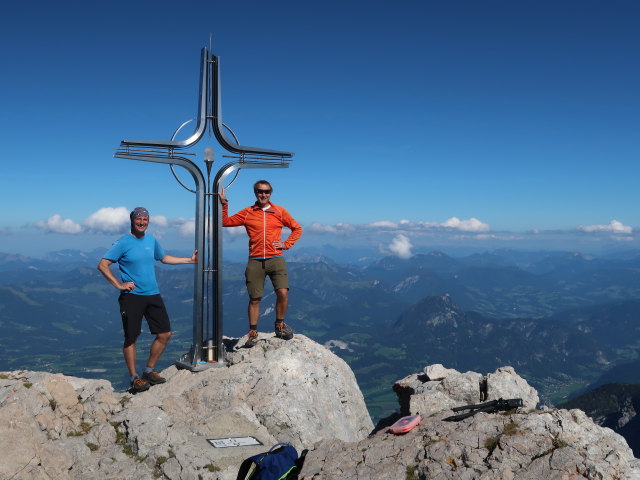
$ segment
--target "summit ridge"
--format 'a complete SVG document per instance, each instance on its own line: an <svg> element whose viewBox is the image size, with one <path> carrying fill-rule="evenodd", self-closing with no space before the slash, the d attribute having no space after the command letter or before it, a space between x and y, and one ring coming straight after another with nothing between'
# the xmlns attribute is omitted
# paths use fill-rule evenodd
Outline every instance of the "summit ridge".
<svg viewBox="0 0 640 480"><path fill-rule="evenodd" d="M355 377L347 364L328 349L301 334L287 342L262 333L254 349L242 349L243 339L224 339L228 364L197 373L170 367L161 373L168 381L136 395L115 391L109 382L41 372L15 371L0 374L0 452L12 452L0 461L0 478L19 480L116 479L233 480L243 459L266 450L281 440L293 444L297 450L310 449L299 480L421 478L453 479L582 478L639 479L640 466L623 438L609 429L599 427L580 410L536 409L538 393L509 366L485 375L473 372L464 373L434 364L395 383L402 415L419 408L424 421L404 436L391 435L385 428L399 416L394 413L374 429ZM502 413L480 413L459 422L444 422L452 407L499 397L523 397L524 408ZM262 445L215 449L207 439L254 436Z"/></svg>

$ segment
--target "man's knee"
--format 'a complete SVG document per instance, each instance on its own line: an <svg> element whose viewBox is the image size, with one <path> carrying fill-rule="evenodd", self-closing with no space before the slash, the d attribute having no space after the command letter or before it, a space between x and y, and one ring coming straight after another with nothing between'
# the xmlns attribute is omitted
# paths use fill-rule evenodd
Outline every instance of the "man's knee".
<svg viewBox="0 0 640 480"><path fill-rule="evenodd" d="M288 288L281 288L275 290L276 295L278 298L279 299L284 299L288 298L288 292L289 292Z"/></svg>
<svg viewBox="0 0 640 480"><path fill-rule="evenodd" d="M259 305L261 302L262 297L259 297L255 298L250 298L250 302L249 300L250 305Z"/></svg>
<svg viewBox="0 0 640 480"><path fill-rule="evenodd" d="M172 335L172 332L170 331L168 332L164 332L156 334L156 338L161 342L163 343L167 343Z"/></svg>

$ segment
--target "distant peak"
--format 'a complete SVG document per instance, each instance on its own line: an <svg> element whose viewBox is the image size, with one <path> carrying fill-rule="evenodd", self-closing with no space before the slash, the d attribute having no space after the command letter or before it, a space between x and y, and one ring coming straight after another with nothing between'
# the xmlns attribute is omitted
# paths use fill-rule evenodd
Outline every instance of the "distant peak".
<svg viewBox="0 0 640 480"><path fill-rule="evenodd" d="M451 296L447 293L439 296L429 296L424 298L412 306L402 314L395 324L395 328L399 330L406 330L410 331L416 328L431 328L440 325L446 325L452 328L458 328L459 322L465 319L465 314L454 302Z"/></svg>

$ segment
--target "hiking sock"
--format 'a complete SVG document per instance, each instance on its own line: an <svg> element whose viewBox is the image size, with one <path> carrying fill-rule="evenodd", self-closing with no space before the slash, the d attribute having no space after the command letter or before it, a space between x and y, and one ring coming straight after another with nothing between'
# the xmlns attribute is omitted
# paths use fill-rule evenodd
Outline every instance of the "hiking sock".
<svg viewBox="0 0 640 480"><path fill-rule="evenodd" d="M250 325L250 330L258 331L257 330L257 325Z"/></svg>
<svg viewBox="0 0 640 480"><path fill-rule="evenodd" d="M140 376L137 374L135 374L130 376L130 381L132 384L134 380Z"/></svg>
<svg viewBox="0 0 640 480"><path fill-rule="evenodd" d="M154 369L154 367L151 367L147 366L144 371L144 373L149 373L153 371Z"/></svg>
<svg viewBox="0 0 640 480"><path fill-rule="evenodd" d="M284 323L284 319L278 319L276 318L275 322L276 324L280 323Z"/></svg>

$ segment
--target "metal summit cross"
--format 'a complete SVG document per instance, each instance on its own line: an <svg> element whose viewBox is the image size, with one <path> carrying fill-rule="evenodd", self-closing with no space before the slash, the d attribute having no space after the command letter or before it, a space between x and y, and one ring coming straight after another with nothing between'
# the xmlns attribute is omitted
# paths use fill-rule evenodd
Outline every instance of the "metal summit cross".
<svg viewBox="0 0 640 480"><path fill-rule="evenodd" d="M235 133L222 121L221 108L220 59L204 47L201 52L198 112L197 118L186 121L176 129L170 140L123 140L113 157L142 161L168 164L178 182L185 188L194 193L196 198L195 213L195 247L198 251L198 262L195 268L193 314L193 341L189 352L181 356L175 365L194 371L199 371L214 366L224 364L224 348L222 342L222 242L221 209L217 196L222 184L231 173L237 171L232 183L242 168L287 168L294 153L240 145ZM208 146L204 149L203 157L207 173L206 178L198 166L184 155L198 158L196 153L183 151L198 143L208 128L213 132L219 144L233 155L222 155L233 160L219 168L212 185L210 180L213 161L213 149ZM195 191L184 185L177 176L174 169L176 165L185 168L195 180ZM186 140L174 140L181 129L195 119L196 123L194 132ZM229 132L234 139L229 138L225 131Z"/></svg>

